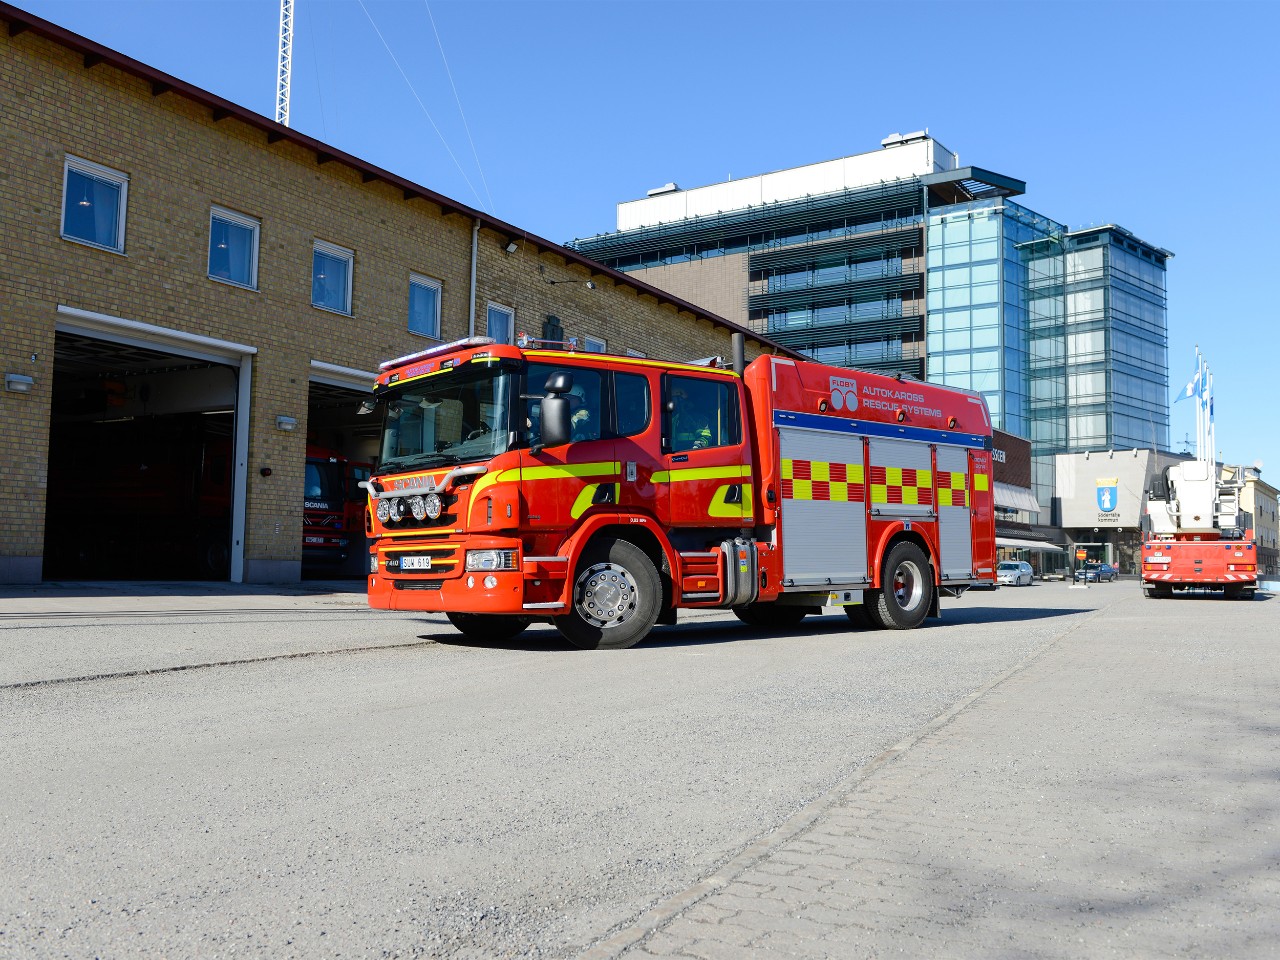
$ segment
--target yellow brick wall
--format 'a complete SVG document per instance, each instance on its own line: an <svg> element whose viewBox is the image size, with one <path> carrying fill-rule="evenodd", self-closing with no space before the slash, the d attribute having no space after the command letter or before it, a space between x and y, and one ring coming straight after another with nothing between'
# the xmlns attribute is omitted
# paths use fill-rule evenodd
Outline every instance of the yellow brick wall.
<svg viewBox="0 0 1280 960"><path fill-rule="evenodd" d="M442 282L442 335L447 340L467 335L472 222L379 181L364 183L360 172L338 162L318 163L316 153L285 139L269 145L266 134L231 117L214 122L209 109L170 91L154 97L150 85L105 63L86 69L81 55L28 31L12 37L0 28L0 151L0 287L0 365L36 379L31 394L0 393L0 577L42 554L55 329L59 304L254 347L245 551L247 565L297 564L301 551L301 490L311 360L374 371L381 360L420 349L431 342L407 332L408 274L418 272ZM507 238L487 229L480 231L476 297L477 333L484 333L485 304L491 300L516 309L515 329L538 336L547 313L561 318L567 336L603 336L612 353L634 348L656 358L683 359L730 352L728 332L598 274L594 291L581 284L549 285L545 279L588 278L584 269L526 245L510 256L501 248ZM125 252L117 255L60 238L64 159L69 154L129 175ZM210 206L220 206L261 219L258 291L248 291L206 277ZM351 317L311 307L311 251L317 238L355 251ZM275 430L275 415L297 416L300 428L291 434Z"/></svg>

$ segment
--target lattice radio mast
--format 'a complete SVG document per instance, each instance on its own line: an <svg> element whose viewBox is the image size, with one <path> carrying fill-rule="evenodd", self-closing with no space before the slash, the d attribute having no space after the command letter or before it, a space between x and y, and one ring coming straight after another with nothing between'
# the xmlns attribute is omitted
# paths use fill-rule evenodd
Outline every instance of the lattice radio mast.
<svg viewBox="0 0 1280 960"><path fill-rule="evenodd" d="M278 123L289 126L291 67L293 36L293 0L281 0L280 6L279 48L276 111L275 118Z"/></svg>

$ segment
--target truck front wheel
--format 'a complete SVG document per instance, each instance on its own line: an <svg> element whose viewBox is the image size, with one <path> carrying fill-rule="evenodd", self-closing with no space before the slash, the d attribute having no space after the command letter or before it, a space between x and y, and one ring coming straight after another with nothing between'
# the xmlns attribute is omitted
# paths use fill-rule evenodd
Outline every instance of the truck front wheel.
<svg viewBox="0 0 1280 960"><path fill-rule="evenodd" d="M528 618L513 615L462 613L445 613L450 622L465 636L472 640L483 643L498 643L510 640L522 633L530 622Z"/></svg>
<svg viewBox="0 0 1280 960"><path fill-rule="evenodd" d="M881 589L871 592L872 606L869 612L874 620L887 629L913 629L923 623L932 604L934 586L929 571L929 564L922 550L910 541L900 541L891 548L883 564Z"/></svg>
<svg viewBox="0 0 1280 960"><path fill-rule="evenodd" d="M662 599L662 587L657 570L647 554L636 545L624 540L607 540L589 545L580 562L573 588L570 610L566 615L554 618L556 627L569 642L580 649L624 649L635 645L649 633L658 617Z"/></svg>

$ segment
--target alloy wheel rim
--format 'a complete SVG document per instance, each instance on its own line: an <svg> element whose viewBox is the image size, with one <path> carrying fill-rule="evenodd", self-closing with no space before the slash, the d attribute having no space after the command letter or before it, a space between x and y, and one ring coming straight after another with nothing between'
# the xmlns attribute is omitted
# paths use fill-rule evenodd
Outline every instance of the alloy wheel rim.
<svg viewBox="0 0 1280 960"><path fill-rule="evenodd" d="M924 590L922 573L918 565L911 561L903 561L897 565L892 580L892 590L894 598L899 608L905 611L913 610L922 602Z"/></svg>
<svg viewBox="0 0 1280 960"><path fill-rule="evenodd" d="M626 568L607 562L593 565L580 574L575 585L575 607L582 618L596 627L609 628L622 625L634 615L638 600L638 587L633 577Z"/></svg>

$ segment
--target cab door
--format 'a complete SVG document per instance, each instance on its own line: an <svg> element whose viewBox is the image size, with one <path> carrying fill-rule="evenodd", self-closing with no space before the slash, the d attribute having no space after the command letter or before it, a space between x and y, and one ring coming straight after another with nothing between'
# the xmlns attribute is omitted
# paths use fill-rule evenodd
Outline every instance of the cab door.
<svg viewBox="0 0 1280 960"><path fill-rule="evenodd" d="M527 528L532 532L569 532L590 510L616 510L619 499L620 468L615 455L615 442L607 426L609 408L607 376L597 369L550 363L530 363L526 380L525 425L529 446L521 451L520 484ZM569 372L573 378L572 441L566 444L532 451L540 439L537 418L538 399L548 376L557 371Z"/></svg>
<svg viewBox="0 0 1280 960"><path fill-rule="evenodd" d="M740 380L733 378L668 373L662 377L662 469L654 476L655 484L666 484L670 527L705 527L733 529L754 523L749 446L744 441Z"/></svg>

